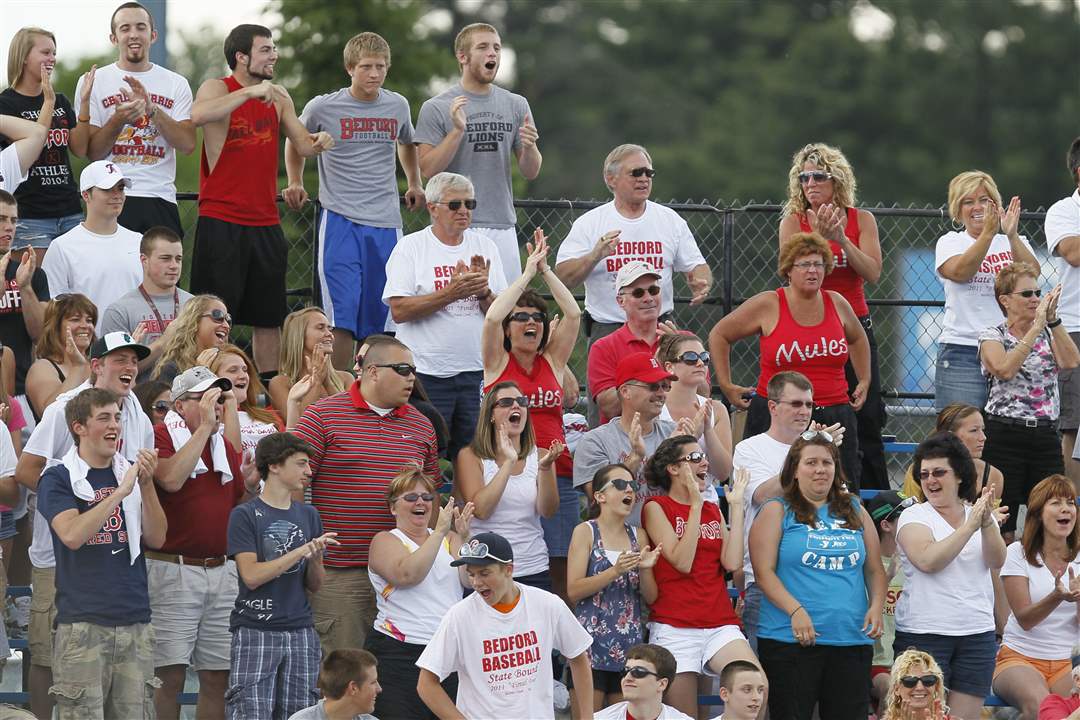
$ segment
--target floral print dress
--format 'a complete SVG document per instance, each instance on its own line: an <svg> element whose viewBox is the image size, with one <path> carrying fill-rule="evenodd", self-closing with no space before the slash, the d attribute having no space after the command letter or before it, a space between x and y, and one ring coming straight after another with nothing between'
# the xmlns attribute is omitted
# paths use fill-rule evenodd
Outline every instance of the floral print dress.
<svg viewBox="0 0 1080 720"><path fill-rule="evenodd" d="M635 569L620 576L597 593L578 602L574 613L584 628L594 638L590 651L591 666L595 670L620 672L624 669L627 651L634 645L643 642L641 619L641 604L639 571ZM611 551L614 558L609 558L608 551L604 548L597 520L588 520L593 539L586 576L596 575L612 567L618 556L617 551ZM635 528L624 523L632 551L639 552Z"/></svg>

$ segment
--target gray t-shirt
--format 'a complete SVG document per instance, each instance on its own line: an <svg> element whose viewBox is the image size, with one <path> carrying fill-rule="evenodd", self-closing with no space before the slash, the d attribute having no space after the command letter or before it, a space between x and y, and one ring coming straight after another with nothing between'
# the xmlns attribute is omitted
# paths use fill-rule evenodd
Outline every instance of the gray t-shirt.
<svg viewBox="0 0 1080 720"><path fill-rule="evenodd" d="M161 337L166 327L178 316L179 310L194 296L178 287L175 294L149 295L158 314L154 313L138 286L120 297L105 309L101 319L101 333L118 332L134 333L140 326L144 328L146 333L141 340L142 344L149 345ZM138 374L137 382L145 382L150 379L151 369Z"/></svg>
<svg viewBox="0 0 1080 720"><path fill-rule="evenodd" d="M591 482L596 472L605 465L624 462L631 451L629 436L620 425L620 417L616 418L586 433L580 438L574 453L574 468L573 483L575 487L583 487L587 482ZM649 458L663 440L673 433L676 426L673 422L658 419L653 423L652 432L642 435L647 456L641 463L637 477L636 500L628 522L640 527L640 515L642 504L647 497L664 494L662 490L648 485L644 477L644 470Z"/></svg>
<svg viewBox="0 0 1080 720"><path fill-rule="evenodd" d="M470 177L476 188L477 207L472 218L472 227L509 228L516 225L511 182L511 156L520 146L519 131L526 117L535 125L528 102L525 98L494 85L486 96L465 92L459 82L443 93L428 100L422 106L418 117L415 140L418 144L438 145L454 126L449 111L454 98L463 95L469 99L465 106L466 130L457 152L445 170Z"/></svg>
<svg viewBox="0 0 1080 720"><path fill-rule="evenodd" d="M317 704L299 711L290 716L288 720L328 720L328 716L324 708L325 699L321 699ZM362 714L354 717L354 720L378 720L373 715L367 714Z"/></svg>
<svg viewBox="0 0 1080 720"><path fill-rule="evenodd" d="M408 101L398 93L382 88L377 99L370 102L356 99L346 87L335 92L318 96L309 101L299 119L310 132L327 131L335 141L334 147L318 156L319 199L323 206L355 223L375 227L402 228L396 171L396 145L414 142L414 133Z"/></svg>

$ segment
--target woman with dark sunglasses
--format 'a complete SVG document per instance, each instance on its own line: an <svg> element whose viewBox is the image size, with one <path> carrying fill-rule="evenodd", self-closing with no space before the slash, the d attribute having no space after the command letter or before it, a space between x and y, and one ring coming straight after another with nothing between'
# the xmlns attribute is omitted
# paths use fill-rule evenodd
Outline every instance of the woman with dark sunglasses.
<svg viewBox="0 0 1080 720"><path fill-rule="evenodd" d="M890 686L886 696L886 708L880 720L952 720L953 716L948 714L949 708L945 704L945 690L942 670L931 654L915 649L909 649L897 655L890 674Z"/></svg>
<svg viewBox="0 0 1080 720"><path fill-rule="evenodd" d="M554 466L565 445L554 439L542 455L537 447L529 407L529 399L515 382L505 381L496 384L482 399L478 423L471 444L459 452L454 464L455 495L474 505L473 531L497 533L510 542L514 552L514 579L524 584L552 591L548 552L539 518L554 516L559 502Z"/></svg>
<svg viewBox="0 0 1080 720"><path fill-rule="evenodd" d="M154 377L170 383L179 374L196 365L198 355L208 348L219 348L228 343L233 320L222 300L213 294L197 295L183 305L175 320L170 323L163 336L164 346L161 355L153 369Z"/></svg>
<svg viewBox="0 0 1080 720"><path fill-rule="evenodd" d="M794 153L788 176L788 198L779 228L779 247L794 233L816 231L827 240L836 260L835 269L822 281L822 289L836 291L848 301L866 332L870 356L870 379L865 404L857 411L859 444L862 457L861 487L884 489L888 487L888 476L881 434L885 421L885 406L881 396L877 345L864 289L865 283L876 284L882 273L882 255L876 221L872 212L855 208L856 180L850 163L839 149L822 143L810 143ZM849 392L854 392L858 383L855 367L849 360L845 368Z"/></svg>
<svg viewBox="0 0 1080 720"><path fill-rule="evenodd" d="M567 562L567 594L578 620L594 639L589 651L593 680L593 709L597 711L622 700L622 678L629 650L643 641L642 626L642 601L648 604L656 600L657 588L652 572L661 548L650 550L645 531L627 522L634 504L636 481L628 468L620 464L611 464L598 469L592 480L593 493L591 518L574 529Z"/></svg>
<svg viewBox="0 0 1080 720"><path fill-rule="evenodd" d="M919 444L914 457L914 473L927 500L903 511L897 523L897 542L905 575L904 590L896 606L895 653L913 647L931 654L943 670L945 683L950 690L949 702L958 718L978 719L985 696L990 692L996 646L992 571L1002 568L1007 550L999 528L1008 516L1009 507L999 506L992 486L985 486L978 497L975 492L976 474L974 463L960 439L951 433L938 433Z"/></svg>
<svg viewBox="0 0 1080 720"><path fill-rule="evenodd" d="M1002 528L1007 541L1011 541L1019 506L1027 503L1028 493L1042 478L1065 471L1058 423L1061 405L1058 380L1059 371L1072 369L1080 365L1080 352L1057 315L1060 284L1043 298L1038 285L1039 267L1022 261L1003 267L994 282L994 294L1006 321L996 326L985 328L979 335L979 357L989 386L985 408L987 436L986 461L1001 469L1004 476L1003 502L1015 511Z"/></svg>
<svg viewBox="0 0 1080 720"><path fill-rule="evenodd" d="M757 659L742 633L730 599L725 573L741 568L743 557L743 495L750 473L740 469L726 492L731 510L730 529L718 505L704 500L709 462L694 436L678 434L663 441L648 461L645 474L649 484L665 493L648 497L642 509L642 523L650 539L662 553L653 571L658 591L656 599L650 605L650 642L666 647L676 657L677 671L667 693L668 703L687 715L698 717L698 679L703 674L719 675L730 662L741 659L758 665Z"/></svg>

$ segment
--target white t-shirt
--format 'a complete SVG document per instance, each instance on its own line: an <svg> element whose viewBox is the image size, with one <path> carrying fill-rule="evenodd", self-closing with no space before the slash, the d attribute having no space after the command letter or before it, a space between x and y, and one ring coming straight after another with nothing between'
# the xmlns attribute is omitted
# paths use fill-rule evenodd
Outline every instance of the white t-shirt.
<svg viewBox="0 0 1080 720"><path fill-rule="evenodd" d="M144 116L135 125L125 124L121 129L107 158L120 167L122 174L134 182L127 194L136 197L158 197L176 204L176 153L152 120ZM192 96L189 84L184 77L161 66L153 65L148 71L138 72L124 71L114 63L96 70L90 101L90 124L100 128L115 114L117 105L121 102L120 91L130 89L123 76L132 76L145 86L159 112L165 113L178 123L191 118ZM83 79L79 78L74 97L80 98Z"/></svg>
<svg viewBox="0 0 1080 720"><path fill-rule="evenodd" d="M415 664L442 679L456 671L459 679L456 706L461 713L472 720L499 720L511 718L554 719L551 653L554 648L567 658L577 657L591 646L593 640L563 601L552 593L515 583L521 595L516 606L506 614L491 607L476 593L455 604L442 619L435 634Z"/></svg>
<svg viewBox="0 0 1080 720"><path fill-rule="evenodd" d="M750 479L744 493L744 587L748 587L755 579L749 553L749 532L752 524L762 505L753 502L753 494L762 484L780 473L791 446L777 441L766 433L760 433L737 443L733 456L733 468L746 468L750 474Z"/></svg>
<svg viewBox="0 0 1080 720"><path fill-rule="evenodd" d="M1062 602L1041 622L1030 630L1024 630L1014 616L1010 614L1004 630L1002 642L1013 650L1029 657L1044 660L1068 660L1071 656L1073 647L1080 636L1075 603ZM1027 578L1031 603L1038 602L1053 592L1055 584L1054 576L1045 565L1034 567L1028 562L1021 542L1017 541L1008 546L1005 564L1000 573L1002 577L1015 576ZM1069 564L1075 576L1080 576L1080 557ZM1037 560L1042 563L1042 556L1038 553ZM1068 569L1064 581L1068 581Z"/></svg>
<svg viewBox="0 0 1080 720"><path fill-rule="evenodd" d="M9 432L0 432L0 477L10 477L14 475L18 459Z"/></svg>
<svg viewBox="0 0 1080 720"><path fill-rule="evenodd" d="M593 716L594 720L626 720L627 716L627 710L629 703L626 701L622 701L596 712ZM694 720L691 717L672 707L662 704L660 713L655 720Z"/></svg>
<svg viewBox="0 0 1080 720"><path fill-rule="evenodd" d="M644 214L634 219L621 216L612 201L585 213L576 220L557 251L557 263L582 257L590 253L603 234L615 230L621 231L615 253L597 263L585 278L585 309L597 323L625 323L625 314L617 304L615 283L618 270L630 260L646 261L661 273L661 314L673 311L673 272L686 272L706 262L685 220L674 211L662 205L647 200Z"/></svg>
<svg viewBox="0 0 1080 720"><path fill-rule="evenodd" d="M253 454L258 443L262 438L278 432L277 427L272 424L256 420L245 411L239 410L238 415L243 453L249 452Z"/></svg>
<svg viewBox="0 0 1080 720"><path fill-rule="evenodd" d="M958 283L937 274L945 293L945 313L942 332L937 342L977 347L979 333L986 328L1001 324L1003 315L995 300L994 283L997 274L1000 270L1013 262L1011 247L1007 236L999 233L991 241L987 254L978 270L971 280L965 283ZM937 240L935 255L935 269L939 271L945 261L962 254L975 243L976 239L965 231L950 231ZM1022 243L1031 251L1031 247L1025 236L1020 236Z"/></svg>
<svg viewBox="0 0 1080 720"><path fill-rule="evenodd" d="M46 273L52 298L64 293L83 293L100 309L96 331L100 336L105 309L142 282L143 276L139 250L141 235L120 226L112 235L100 235L90 231L82 223L52 241L42 261L42 268Z"/></svg>
<svg viewBox="0 0 1080 720"><path fill-rule="evenodd" d="M386 283L381 298L388 307L390 298L428 295L448 285L453 271L459 260L468 265L473 255L479 255L491 262L488 281L489 289L496 294L507 288L498 249L490 239L472 230L466 230L459 246L448 246L436 237L430 227L402 237L393 250L386 266ZM419 373L440 377L450 377L462 372L483 370L480 341L484 315L476 295L451 303L422 319L398 324L397 337L411 349Z"/></svg>
<svg viewBox="0 0 1080 720"><path fill-rule="evenodd" d="M1071 236L1080 236L1080 189L1070 196L1057 201L1050 207L1045 216L1044 227L1049 252L1053 255L1059 243L1065 238ZM1080 332L1080 267L1070 265L1063 257L1056 257L1062 290L1058 308L1058 314L1068 332Z"/></svg>
<svg viewBox="0 0 1080 720"><path fill-rule="evenodd" d="M958 636L994 631L993 601L994 597L990 570L983 557L981 531L976 531L958 555L941 570L935 573L923 573L911 563L902 545L897 544L905 577L904 590L896 604L896 629L905 632ZM901 513L897 526L898 538L906 525L919 524L930 528L934 541L943 540L956 531L928 501L911 506ZM965 518L971 513L971 506L965 506Z"/></svg>
<svg viewBox="0 0 1080 720"><path fill-rule="evenodd" d="M73 398L92 385L87 381L79 386L58 395L56 399L46 407L39 422L27 442L23 451L45 459L45 469L61 463L64 456L75 443L65 420L66 405ZM122 398L121 436L118 451L131 462L136 461L138 449L154 449L153 425L133 394L128 394ZM51 532L48 523L40 513L36 513L33 524L33 540L28 554L32 563L37 568L53 568L55 563Z"/></svg>
<svg viewBox="0 0 1080 720"><path fill-rule="evenodd" d="M534 450L526 459L524 468L520 474L509 476L503 493L490 516L483 520L474 516L470 528L471 533L492 532L501 535L510 543L514 553L514 576L519 577L545 572L549 567L549 555L537 507L538 451ZM491 483L498 471L498 463L493 460L483 459L482 464L484 486Z"/></svg>
<svg viewBox="0 0 1080 720"><path fill-rule="evenodd" d="M14 193L16 189L28 176L29 168L24 171L19 160L17 147L10 145L0 151L0 188L10 193Z"/></svg>

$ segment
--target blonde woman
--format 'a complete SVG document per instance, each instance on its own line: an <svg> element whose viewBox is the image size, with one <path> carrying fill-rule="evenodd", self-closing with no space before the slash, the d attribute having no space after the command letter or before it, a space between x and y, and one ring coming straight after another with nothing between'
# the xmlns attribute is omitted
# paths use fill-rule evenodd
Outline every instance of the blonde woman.
<svg viewBox="0 0 1080 720"><path fill-rule="evenodd" d="M304 395L303 407L323 397L343 392L353 381L353 376L346 371L333 369L332 360L334 341L333 328L323 311L316 307L307 307L289 314L285 320L282 331L278 374L269 382L269 390L272 406L280 413L287 412L289 391L297 381L308 376L312 377L311 390Z"/></svg>
<svg viewBox="0 0 1080 720"><path fill-rule="evenodd" d="M897 656L892 667L890 687L886 699L886 707L881 720L951 720L945 700L943 673L939 665L929 653L914 649L908 649Z"/></svg>
<svg viewBox="0 0 1080 720"><path fill-rule="evenodd" d="M259 441L264 437L284 430L282 419L272 409L260 407L259 400L266 392L252 361L244 351L236 345L227 344L219 348L206 349L198 355L197 364L207 367L219 377L228 378L232 383L233 391L238 403L237 407L242 450L245 456L252 456Z"/></svg>
<svg viewBox="0 0 1080 720"><path fill-rule="evenodd" d="M176 375L196 365L199 353L210 348L219 348L228 343L232 320L223 300L214 295L204 294L194 296L181 309L175 320L169 324L163 337L165 344L161 355L153 370L153 377L171 383Z"/></svg>

